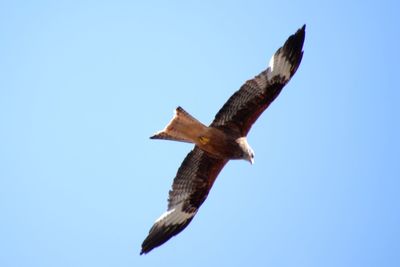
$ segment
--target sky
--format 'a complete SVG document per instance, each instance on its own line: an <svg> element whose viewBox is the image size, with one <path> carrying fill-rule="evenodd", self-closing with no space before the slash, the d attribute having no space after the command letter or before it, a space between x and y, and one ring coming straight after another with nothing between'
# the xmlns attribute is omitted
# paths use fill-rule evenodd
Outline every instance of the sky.
<svg viewBox="0 0 400 267"><path fill-rule="evenodd" d="M0 266L292 266L400 266L400 104L398 76L400 56L399 2L393 1L140 1L0 1ZM244 161L232 161L223 169L205 202L190 225L178 236L146 255L139 256L141 244L153 223L166 210L168 193L177 170L186 154L193 148L190 144L148 139L169 122L176 107L181 106L205 124L209 124L225 101L246 81L265 69L273 53L303 24L307 24L303 60L296 74L277 99L256 122L247 138L256 155L254 166Z"/></svg>

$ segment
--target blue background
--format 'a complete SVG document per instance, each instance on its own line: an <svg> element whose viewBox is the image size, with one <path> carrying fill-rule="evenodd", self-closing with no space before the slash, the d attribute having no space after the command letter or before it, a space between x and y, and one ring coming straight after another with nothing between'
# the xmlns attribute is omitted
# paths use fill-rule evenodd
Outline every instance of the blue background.
<svg viewBox="0 0 400 267"><path fill-rule="evenodd" d="M147 1L141 4L134 1L0 1L0 266L400 266L400 152L399 61L400 33L399 4L394 1L314 1ZM247 139L256 152L255 166L243 161L230 162L219 176L207 200L187 229L164 245L145 256L139 256L140 246L153 223L166 209L168 192L178 167L192 145L181 143L149 140L149 136L167 124L175 107L179 105L208 125L221 106L243 83L264 69L275 50L305 22L308 26L303 61L297 73L278 98L255 124Z"/></svg>

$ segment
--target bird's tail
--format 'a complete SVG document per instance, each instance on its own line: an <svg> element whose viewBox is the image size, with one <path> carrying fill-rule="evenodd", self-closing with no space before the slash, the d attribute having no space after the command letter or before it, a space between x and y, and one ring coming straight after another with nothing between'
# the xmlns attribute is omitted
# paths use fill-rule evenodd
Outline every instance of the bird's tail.
<svg viewBox="0 0 400 267"><path fill-rule="evenodd" d="M156 133L149 138L154 139L161 139L177 141L183 142L196 143L197 138L208 128L193 117L182 108L176 108L174 116L168 125L163 130Z"/></svg>

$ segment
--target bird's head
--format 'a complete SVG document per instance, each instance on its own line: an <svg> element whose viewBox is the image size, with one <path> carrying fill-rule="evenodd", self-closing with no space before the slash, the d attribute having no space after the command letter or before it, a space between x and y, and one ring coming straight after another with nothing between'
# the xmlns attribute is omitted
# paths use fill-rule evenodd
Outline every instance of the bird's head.
<svg viewBox="0 0 400 267"><path fill-rule="evenodd" d="M242 159L249 161L252 165L254 162L254 155L255 155L253 150L248 143L246 137L241 137L236 140L239 145L240 148L242 153L241 154L241 159Z"/></svg>

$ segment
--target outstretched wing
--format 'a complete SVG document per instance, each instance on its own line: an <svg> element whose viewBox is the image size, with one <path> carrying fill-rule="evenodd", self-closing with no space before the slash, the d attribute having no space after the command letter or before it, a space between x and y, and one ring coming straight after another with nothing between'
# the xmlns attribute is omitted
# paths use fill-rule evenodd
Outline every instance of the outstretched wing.
<svg viewBox="0 0 400 267"><path fill-rule="evenodd" d="M302 49L305 36L305 25L288 39L282 47L278 49L271 59L268 68L252 79L247 81L238 91L233 94L220 110L217 114L214 120L210 126L232 131L237 132L242 136L246 136L252 125L266 108L270 105L295 73L301 61L303 53Z"/></svg>
<svg viewBox="0 0 400 267"><path fill-rule="evenodd" d="M169 193L168 210L156 220L147 237L142 244L142 250L140 254L147 253L156 247L161 245L167 241L173 236L181 232L191 221L206 198L217 176L228 160L214 158L196 146L186 157L182 163L173 182L172 189Z"/></svg>

